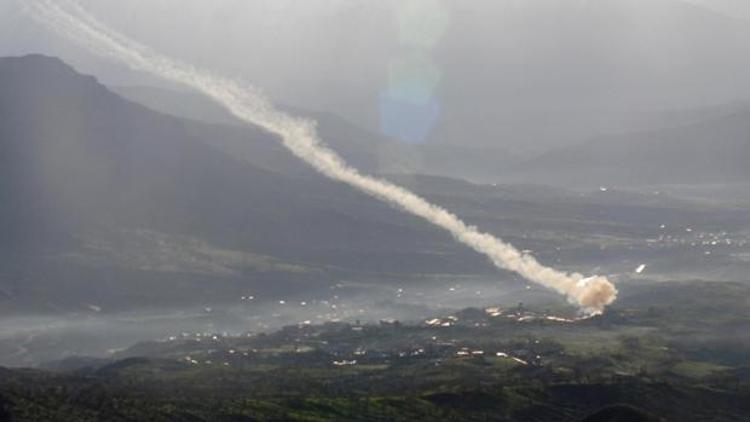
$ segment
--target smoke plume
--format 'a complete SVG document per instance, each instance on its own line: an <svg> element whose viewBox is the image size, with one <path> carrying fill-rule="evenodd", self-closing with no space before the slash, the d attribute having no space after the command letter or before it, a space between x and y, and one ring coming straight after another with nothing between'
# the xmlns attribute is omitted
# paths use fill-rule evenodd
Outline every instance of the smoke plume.
<svg viewBox="0 0 750 422"><path fill-rule="evenodd" d="M327 177L342 182L404 211L419 217L447 231L458 241L487 256L496 267L516 272L525 278L566 296L568 300L590 315L599 313L616 298L617 290L607 278L600 276L586 277L577 273L566 273L542 265L530 254L520 252L512 246L493 236L463 222L457 216L405 189L387 181L364 175L344 162L335 152L326 147L316 133L316 125L314 121L294 117L277 110L259 90L173 60L131 40L100 23L73 0L33 0L25 3L27 12L37 21L99 55L119 61L135 70L151 73L165 79L189 86L218 102L239 119L262 128L278 136L289 151Z"/></svg>

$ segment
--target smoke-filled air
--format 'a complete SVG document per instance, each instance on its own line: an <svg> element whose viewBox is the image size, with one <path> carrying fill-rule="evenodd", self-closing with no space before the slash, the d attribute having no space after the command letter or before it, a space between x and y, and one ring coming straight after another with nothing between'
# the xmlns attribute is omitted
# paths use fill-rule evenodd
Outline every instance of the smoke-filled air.
<svg viewBox="0 0 750 422"><path fill-rule="evenodd" d="M522 253L511 245L460 220L457 216L409 191L390 182L365 175L348 165L333 151L326 146L316 133L316 122L291 116L276 109L258 89L221 77L169 58L133 41L104 25L73 1L30 1L25 9L33 18L47 27L80 44L96 54L122 62L134 70L143 71L194 88L222 105L236 117L250 124L258 126L278 136L289 151L327 177L347 184L369 195L425 220L447 231L458 241L487 256L497 268L516 272L527 279L560 293L587 314L598 314L616 299L618 289L604 276L587 277L578 273L568 273L544 266L528 253Z"/></svg>
<svg viewBox="0 0 750 422"><path fill-rule="evenodd" d="M457 421L745 421L750 410L750 54L750 1L739 0L0 0L0 421L132 420Z"/></svg>

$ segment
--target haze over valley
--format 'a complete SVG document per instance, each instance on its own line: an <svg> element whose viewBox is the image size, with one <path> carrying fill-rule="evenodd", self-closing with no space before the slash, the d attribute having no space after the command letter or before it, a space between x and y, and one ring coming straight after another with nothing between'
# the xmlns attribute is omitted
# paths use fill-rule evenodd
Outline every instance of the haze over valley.
<svg viewBox="0 0 750 422"><path fill-rule="evenodd" d="M0 374L0 420L218 420L407 420L578 420L612 414L658 420L744 420L748 415L750 337L750 78L750 15L743 4L729 1L631 0L479 1L468 3L447 0L266 2L96 1L0 1L0 345ZM83 397L69 408L56 405L67 399L60 386ZM176 410L183 398L170 388L202 399Z"/></svg>

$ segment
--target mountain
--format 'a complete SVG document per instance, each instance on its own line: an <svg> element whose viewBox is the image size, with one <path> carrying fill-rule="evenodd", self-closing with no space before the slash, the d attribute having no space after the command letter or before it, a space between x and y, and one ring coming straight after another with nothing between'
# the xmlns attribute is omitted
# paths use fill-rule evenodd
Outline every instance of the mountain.
<svg viewBox="0 0 750 422"><path fill-rule="evenodd" d="M503 148L465 145L435 144L411 144L392 139L382 134L370 131L332 113L310 111L290 106L283 106L285 110L294 115L314 119L318 124L318 131L324 142L344 158L350 164L364 172L378 174L425 174L480 181L487 180L497 180L497 174L520 158ZM247 139L248 131L239 127L244 125L212 101L196 93L149 86L121 86L110 88L123 97L157 111L193 121L185 123L191 130L200 133L200 138L210 138L211 144L231 154L243 157L258 166L292 175L306 174L311 171L304 166L300 166L297 160L281 149L270 139L266 145ZM206 132L216 132L221 130L221 136L211 138Z"/></svg>
<svg viewBox="0 0 750 422"><path fill-rule="evenodd" d="M265 158L282 157L282 149L272 137L257 129L200 125L155 112L117 96L89 76L80 75L60 60L39 55L0 59L0 201L5 204L0 213L0 248L3 252L3 271L0 275L0 299L10 303L33 297L45 307L58 307L62 301L77 303L87 297L114 307L138 301L193 300L232 294L257 284L264 289L285 289L283 283L309 282L311 289L330 277L331 271L397 272L404 271L458 271L488 267L482 258L455 245L449 237L427 225L347 187L308 172L302 178L274 169L273 160L262 167L211 146L212 142L237 129L242 139L255 146L248 151L267 151ZM143 288L150 289L149 298L142 294Z"/></svg>
<svg viewBox="0 0 750 422"><path fill-rule="evenodd" d="M216 136L210 141L212 145L232 154L240 156L258 166L290 175L308 175L313 172L307 166L303 165L270 136L258 134L255 130L247 131L248 125L236 118L216 103L199 93L147 86L110 88L119 95L156 111L185 119L186 126L201 138L208 138L209 133L220 131L222 136ZM390 142L387 138L360 128L344 119L329 113L314 112L286 106L285 110L294 115L314 119L318 124L319 133L328 145L355 167L370 173L381 171L384 165L379 154L380 149ZM263 144L257 141L260 136L264 138Z"/></svg>
<svg viewBox="0 0 750 422"><path fill-rule="evenodd" d="M572 147L562 148L533 159L518 166L518 178L567 184L603 186L609 185L670 184L750 183L750 169L747 165L750 160L750 106L734 107L731 112L675 127L601 138Z"/></svg>

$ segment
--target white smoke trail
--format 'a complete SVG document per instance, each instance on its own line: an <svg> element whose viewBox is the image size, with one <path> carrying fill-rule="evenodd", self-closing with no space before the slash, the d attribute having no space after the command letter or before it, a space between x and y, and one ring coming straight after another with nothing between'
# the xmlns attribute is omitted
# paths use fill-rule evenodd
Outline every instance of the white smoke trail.
<svg viewBox="0 0 750 422"><path fill-rule="evenodd" d="M579 273L566 273L541 265L533 256L520 252L512 246L489 234L480 232L477 228L466 224L453 214L390 182L361 174L358 170L349 166L333 151L324 146L317 134L315 121L292 117L278 110L256 89L173 60L131 40L98 22L73 0L33 0L24 2L28 13L37 21L84 46L96 54L122 62L134 70L147 72L194 88L222 105L236 117L279 136L285 147L302 160L327 177L347 184L361 191L419 217L451 233L456 240L487 256L496 267L516 272L526 278L564 295L586 313L597 314L616 299L617 290L607 278L600 276L586 278Z"/></svg>

